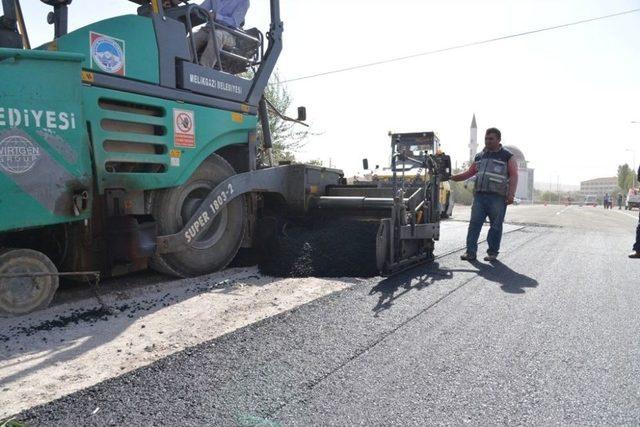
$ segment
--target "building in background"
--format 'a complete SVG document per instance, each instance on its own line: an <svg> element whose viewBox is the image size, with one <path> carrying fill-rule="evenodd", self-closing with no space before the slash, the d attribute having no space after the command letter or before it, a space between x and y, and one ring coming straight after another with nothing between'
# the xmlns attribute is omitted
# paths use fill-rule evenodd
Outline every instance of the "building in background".
<svg viewBox="0 0 640 427"><path fill-rule="evenodd" d="M607 194L611 195L618 190L618 181L617 177L606 177L602 178L598 178L580 182L580 192L582 196L594 195L600 200Z"/></svg>
<svg viewBox="0 0 640 427"><path fill-rule="evenodd" d="M518 147L511 145L503 147L512 153L518 165L518 184L515 197L522 200L523 202L532 203L534 195L534 169L529 168L523 152Z"/></svg>

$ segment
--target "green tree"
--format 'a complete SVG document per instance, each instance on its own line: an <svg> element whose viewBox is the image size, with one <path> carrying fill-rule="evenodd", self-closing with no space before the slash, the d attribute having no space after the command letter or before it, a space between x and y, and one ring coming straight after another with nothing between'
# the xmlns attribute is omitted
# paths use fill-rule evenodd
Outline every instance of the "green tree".
<svg viewBox="0 0 640 427"><path fill-rule="evenodd" d="M550 191L544 191L541 197L542 201L546 202L557 201L558 199L558 194Z"/></svg>
<svg viewBox="0 0 640 427"><path fill-rule="evenodd" d="M473 201L473 184L469 184L468 183L466 187L463 182L459 182L449 181L454 200L456 204L467 205L471 205Z"/></svg>
<svg viewBox="0 0 640 427"><path fill-rule="evenodd" d="M287 121L270 110L269 119L269 126L271 133L273 147L271 151L274 161L295 161L295 155L304 145L310 133L308 128L295 122ZM270 84L265 88L265 96L274 109L283 114L288 110L292 103L292 97L286 85L282 84L277 73L273 74ZM260 126L258 126L258 137L262 140L262 131Z"/></svg>
<svg viewBox="0 0 640 427"><path fill-rule="evenodd" d="M617 173L618 181L618 186L625 194L633 185L635 177L635 171L631 170L628 164L625 164L618 166L618 175Z"/></svg>
<svg viewBox="0 0 640 427"><path fill-rule="evenodd" d="M535 202L536 201L541 201L542 199L542 191L534 188L533 197Z"/></svg>

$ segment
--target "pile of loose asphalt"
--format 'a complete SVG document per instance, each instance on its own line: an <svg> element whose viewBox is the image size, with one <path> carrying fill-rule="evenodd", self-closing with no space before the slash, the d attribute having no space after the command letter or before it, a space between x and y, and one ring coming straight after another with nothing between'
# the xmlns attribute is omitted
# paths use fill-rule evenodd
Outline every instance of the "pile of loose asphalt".
<svg viewBox="0 0 640 427"><path fill-rule="evenodd" d="M331 220L333 221L318 221L305 225L289 225L268 243L259 264L261 273L274 277L372 277L378 274L376 266L376 235L379 225L378 221Z"/></svg>
<svg viewBox="0 0 640 427"><path fill-rule="evenodd" d="M110 321L113 318L126 317L132 319L137 317L136 313L158 309L169 306L178 302L179 296L171 293L167 293L162 296L146 298L125 303L91 307L86 309L80 308L68 310L51 318L47 318L33 323L29 317L14 326L4 328L0 333L0 345L4 344L5 349L9 349L11 339L17 336L24 336L28 337L42 331L50 331L56 329L63 329L71 325L84 325ZM259 279L254 275L218 281L214 280L203 280L196 286L192 286L185 290L186 294L193 295L219 288L232 286L238 281L249 279ZM44 337L42 341L48 341Z"/></svg>

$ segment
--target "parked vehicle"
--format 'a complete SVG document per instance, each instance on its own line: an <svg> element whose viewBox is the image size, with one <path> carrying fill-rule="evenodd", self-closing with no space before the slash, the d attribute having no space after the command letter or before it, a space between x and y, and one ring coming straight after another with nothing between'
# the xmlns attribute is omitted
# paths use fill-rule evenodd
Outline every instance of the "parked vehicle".
<svg viewBox="0 0 640 427"><path fill-rule="evenodd" d="M636 188L631 188L628 192L626 200L625 207L626 210L630 210L634 208L640 208L640 189Z"/></svg>

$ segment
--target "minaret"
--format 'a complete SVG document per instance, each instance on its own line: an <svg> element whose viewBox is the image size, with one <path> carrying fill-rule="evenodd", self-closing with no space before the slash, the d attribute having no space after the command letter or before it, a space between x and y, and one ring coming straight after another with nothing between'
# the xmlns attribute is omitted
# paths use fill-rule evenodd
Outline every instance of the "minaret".
<svg viewBox="0 0 640 427"><path fill-rule="evenodd" d="M476 119L474 113L470 129L470 133L469 154L470 152L469 159L469 166L473 163L475 156L477 153L478 146L477 139L477 128Z"/></svg>

